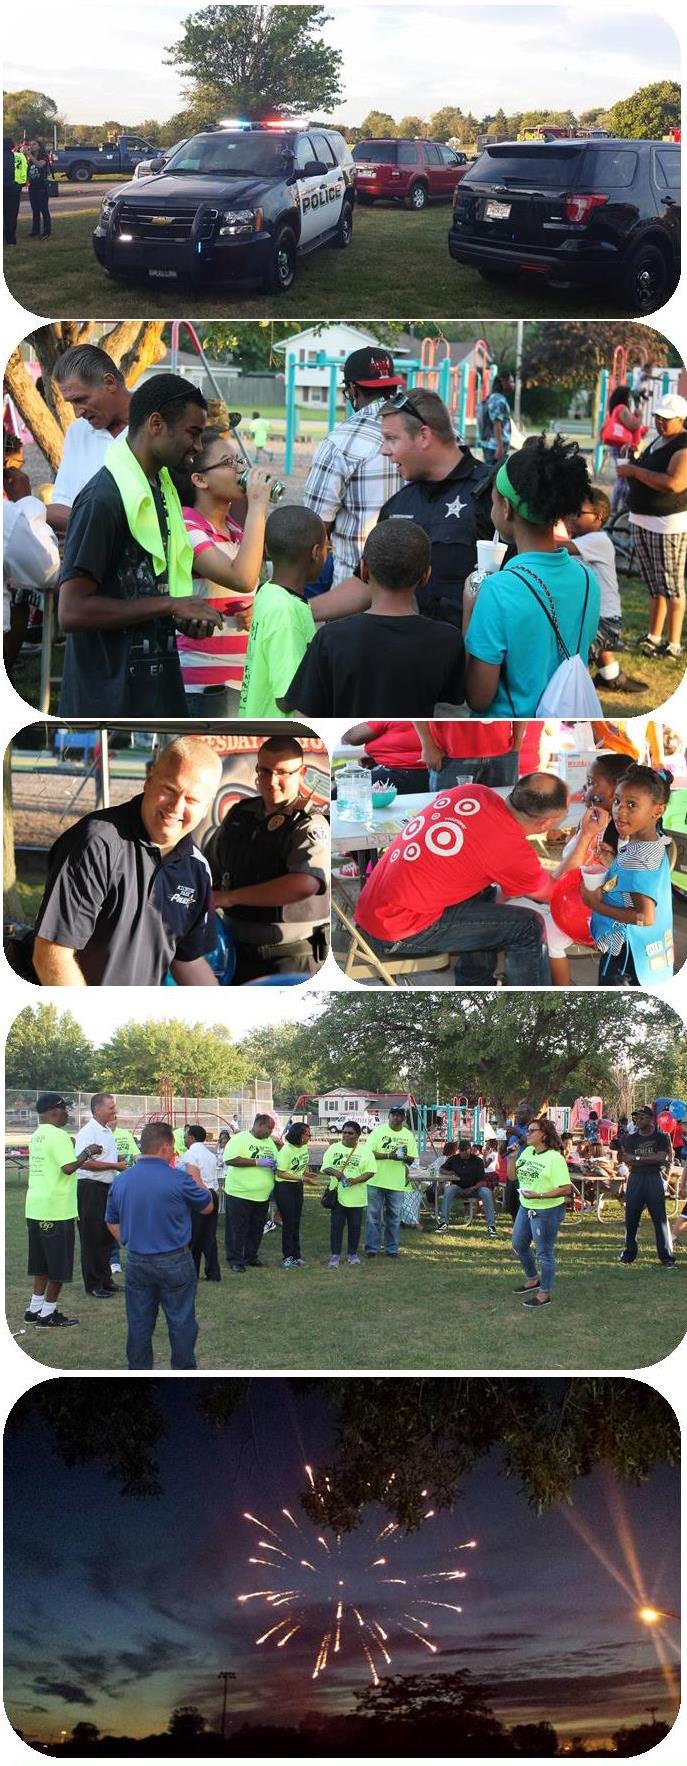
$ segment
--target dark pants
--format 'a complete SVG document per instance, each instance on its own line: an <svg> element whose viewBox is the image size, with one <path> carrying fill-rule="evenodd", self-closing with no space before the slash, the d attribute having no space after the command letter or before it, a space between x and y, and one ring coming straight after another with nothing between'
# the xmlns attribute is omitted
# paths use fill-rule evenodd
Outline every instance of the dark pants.
<svg viewBox="0 0 687 1766"><path fill-rule="evenodd" d="M400 795L426 792L429 788L429 772L427 768L416 768L386 767L376 763L372 770L372 782L376 783L388 780L396 789Z"/></svg>
<svg viewBox="0 0 687 1766"><path fill-rule="evenodd" d="M235 923L231 928L233 936L236 940L236 967L233 984L240 985L269 975L310 974L316 973L326 958L328 947L328 927L317 928L311 937L289 944L268 944L261 946L241 944L237 936L238 927Z"/></svg>
<svg viewBox="0 0 687 1766"><path fill-rule="evenodd" d="M79 1178L77 1186L77 1200L83 1281L87 1294L96 1288L107 1288L112 1286L110 1262L114 1238L105 1222L105 1211L110 1184L89 1178Z"/></svg>
<svg viewBox="0 0 687 1766"><path fill-rule="evenodd" d="M300 1223L302 1214L304 1189L302 1181L291 1181L277 1180L275 1183L274 1196L282 1222L282 1258L301 1258L300 1235Z"/></svg>
<svg viewBox="0 0 687 1766"><path fill-rule="evenodd" d="M663 1263L672 1263L673 1255L667 1219L663 1181L658 1173L632 1171L628 1177L626 1189L625 1214L626 1227L625 1250L630 1261L634 1261L638 1255L637 1233L642 1213L647 1208L653 1224L659 1261Z"/></svg>
<svg viewBox="0 0 687 1766"><path fill-rule="evenodd" d="M242 1266L254 1264L257 1259L268 1211L268 1201L255 1201L237 1197L226 1193L225 1198L225 1245L227 1262Z"/></svg>
<svg viewBox="0 0 687 1766"><path fill-rule="evenodd" d="M193 1210L191 1250L197 1277L199 1277L201 1257L205 1257L205 1280L219 1282L221 1278L217 1246L217 1229L219 1198L217 1192L211 1191L213 1206L213 1215L206 1215L197 1210Z"/></svg>
<svg viewBox="0 0 687 1766"><path fill-rule="evenodd" d="M601 959L598 978L598 986L632 988L638 987L639 983L634 964L632 953L624 948L618 955L610 955L604 954Z"/></svg>
<svg viewBox="0 0 687 1766"><path fill-rule="evenodd" d="M197 1365L194 1353L198 1330L195 1314L196 1274L190 1249L186 1247L177 1251L144 1255L129 1250L126 1263L125 1296L127 1319L127 1362L130 1370L152 1369L153 1365L153 1335L160 1305L166 1318L170 1344L172 1369L195 1369Z"/></svg>
<svg viewBox="0 0 687 1766"><path fill-rule="evenodd" d="M504 1209L510 1213L512 1221L514 1222L519 1210L520 1205L519 1194L519 1185L517 1180L507 1179L504 1186Z"/></svg>
<svg viewBox="0 0 687 1766"><path fill-rule="evenodd" d="M3 213L4 243L9 244L16 244L16 230L21 198L21 186L15 182L3 185Z"/></svg>
<svg viewBox="0 0 687 1766"><path fill-rule="evenodd" d="M42 220L44 236L51 235L51 219L49 209L49 196L47 185L40 180L35 183L29 182L29 197L32 213L32 236L37 236L40 231Z"/></svg>
<svg viewBox="0 0 687 1766"><path fill-rule="evenodd" d="M506 982L513 986L545 986L550 984L550 966L541 917L532 909L508 906L495 901L489 888L478 895L444 910L440 918L422 931L392 943L380 940L363 930L366 940L381 958L420 956L445 951L461 952L454 967L456 985L492 985L495 977L497 952L504 950Z"/></svg>
<svg viewBox="0 0 687 1766"><path fill-rule="evenodd" d="M347 1252L349 1257L356 1255L359 1247L364 1209L360 1208L343 1207L336 1198L330 1213L330 1249L332 1255L340 1255L342 1251L345 1227L347 1227Z"/></svg>
<svg viewBox="0 0 687 1766"><path fill-rule="evenodd" d="M501 755L468 759L446 756L440 770L430 772L430 790L442 790L469 783L481 783L492 787L514 785L518 776L518 755L513 750Z"/></svg>

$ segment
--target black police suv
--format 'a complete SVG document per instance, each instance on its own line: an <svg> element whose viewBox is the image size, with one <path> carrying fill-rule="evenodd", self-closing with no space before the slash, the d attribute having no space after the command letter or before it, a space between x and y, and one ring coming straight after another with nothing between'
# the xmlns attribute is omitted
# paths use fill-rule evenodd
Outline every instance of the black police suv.
<svg viewBox="0 0 687 1766"><path fill-rule="evenodd" d="M298 258L326 243L345 248L351 243L355 194L351 154L342 136L330 128L253 124L219 129L195 135L168 158L160 172L113 190L104 199L93 239L96 257L112 278L125 282L144 277L184 281L200 288L214 275L224 280L259 282L270 292L283 293L293 285Z"/></svg>
<svg viewBox="0 0 687 1766"><path fill-rule="evenodd" d="M504 142L489 145L456 188L452 223L448 236L449 254L460 263L475 267L487 281L520 274L544 279L553 287L598 286L606 296L634 313L647 314L659 309L677 285L680 273L680 145L664 141L583 138L537 142Z"/></svg>

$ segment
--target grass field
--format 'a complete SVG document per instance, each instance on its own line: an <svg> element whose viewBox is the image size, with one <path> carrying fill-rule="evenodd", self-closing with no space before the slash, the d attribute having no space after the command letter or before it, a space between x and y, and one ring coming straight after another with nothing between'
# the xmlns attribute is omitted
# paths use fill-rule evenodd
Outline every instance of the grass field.
<svg viewBox="0 0 687 1766"><path fill-rule="evenodd" d="M495 285L449 259L447 242L450 208L442 205L419 215L393 208L356 209L353 243L347 252L324 248L301 261L293 288L281 298L248 290L236 295L226 285L210 284L202 293L191 295L173 282L157 279L128 288L110 280L94 258L91 240L98 204L91 209L61 216L55 204L51 242L36 244L21 231L16 248L5 253L5 277L12 295L29 310L50 317L158 316L249 317L305 317L500 318L619 317L623 307L586 292L548 290L537 276L532 285L516 281Z"/></svg>
<svg viewBox="0 0 687 1766"><path fill-rule="evenodd" d="M619 660L625 672L647 683L645 691L640 693L599 692L604 710L609 716L639 716L656 710L678 687L685 671L684 659L646 657L637 651L636 645L647 630L647 594L639 577L620 578L623 613L623 631L629 649L619 653ZM36 708L40 677L40 661L38 651L21 653L14 675L14 685L28 705ZM63 649L57 644L53 656L53 675L60 677L62 668ZM58 678L52 684L50 710L54 716L58 709L60 687Z"/></svg>
<svg viewBox="0 0 687 1766"><path fill-rule="evenodd" d="M222 1260L222 1284L200 1283L197 1302L199 1367L206 1370L315 1369L435 1370L633 1368L657 1363L678 1345L686 1325L684 1257L671 1275L656 1262L652 1228L644 1216L639 1261L630 1268L616 1264L623 1238L620 1211L614 1203L601 1224L592 1215L568 1217L559 1239L556 1303L538 1314L525 1309L514 1292L520 1271L510 1248L510 1218L497 1215L500 1237L488 1240L482 1223L452 1226L448 1234L403 1229L401 1259L328 1269L328 1216L318 1203L319 1185L306 1202L302 1236L306 1268L282 1271L279 1232L263 1238L264 1268L233 1277ZM7 1306L9 1326L21 1347L47 1367L71 1371L124 1367L124 1298L95 1302L84 1295L79 1270L65 1295L64 1310L80 1319L79 1328L50 1335L22 1323L30 1287L25 1276L24 1187L12 1176L7 1187ZM169 1365L166 1327L159 1321L155 1341L157 1366Z"/></svg>

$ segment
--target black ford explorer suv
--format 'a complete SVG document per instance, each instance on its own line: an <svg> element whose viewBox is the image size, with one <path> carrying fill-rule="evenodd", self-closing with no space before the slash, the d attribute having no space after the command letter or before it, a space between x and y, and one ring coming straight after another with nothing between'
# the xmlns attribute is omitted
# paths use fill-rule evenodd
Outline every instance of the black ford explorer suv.
<svg viewBox="0 0 687 1766"><path fill-rule="evenodd" d="M670 142L614 139L604 140L577 139L542 142L509 142L490 145L463 178L455 193L453 220L448 237L450 255L462 264L474 266L485 279L498 280L511 275L540 276L553 287L598 286L607 298L634 313L645 314L658 310L678 284L680 269L680 146Z"/></svg>
<svg viewBox="0 0 687 1766"><path fill-rule="evenodd" d="M96 257L113 279L132 282L142 276L180 280L201 287L213 274L225 280L260 282L269 292L284 293L294 282L297 258L327 243L347 247L352 237L354 182L351 156L342 135L326 127L250 124L197 134L170 156L159 173L124 185L105 196L93 238Z"/></svg>

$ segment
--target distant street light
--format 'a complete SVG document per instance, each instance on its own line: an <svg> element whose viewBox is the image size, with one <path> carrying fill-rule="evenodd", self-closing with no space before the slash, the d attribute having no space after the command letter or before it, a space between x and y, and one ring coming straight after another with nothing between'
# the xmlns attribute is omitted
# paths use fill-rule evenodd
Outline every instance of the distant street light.
<svg viewBox="0 0 687 1766"><path fill-rule="evenodd" d="M658 1623L662 1619L670 1618L675 1620L679 1619L680 1615L674 1611L662 1609L658 1609L651 1605L644 1605L637 1609L637 1618L643 1623L648 1626L652 1626Z"/></svg>

